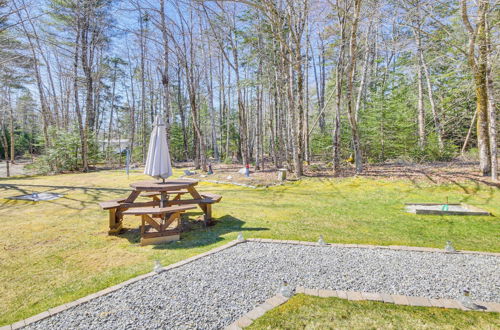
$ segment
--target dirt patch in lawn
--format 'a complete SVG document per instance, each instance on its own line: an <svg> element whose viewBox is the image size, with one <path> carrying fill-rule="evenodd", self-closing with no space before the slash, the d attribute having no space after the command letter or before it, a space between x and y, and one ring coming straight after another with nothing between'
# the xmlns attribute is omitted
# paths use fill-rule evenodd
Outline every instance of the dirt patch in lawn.
<svg viewBox="0 0 500 330"><path fill-rule="evenodd" d="M478 169L478 162L453 161L449 162L421 163L422 164L411 163L390 163L365 165L363 174L357 176L393 180L409 180L416 183L447 184L474 183L481 183L493 186L500 187L500 184L494 182L488 177L482 176ZM263 170L255 170L255 166L250 168L250 177L247 178L244 174L237 172L244 167L240 164L216 164L212 163L214 174L210 175L200 170L196 170L192 163L184 163L177 163L176 166L188 169L196 174L189 176L196 179L205 180L227 182L257 186L267 186L279 184L277 169L273 167L266 168ZM311 177L329 178L340 177L351 177L356 176L354 167L349 165L344 165L339 173L335 176L330 164L315 162L304 166L304 177ZM288 180L296 180L295 176L290 171L287 175Z"/></svg>
<svg viewBox="0 0 500 330"><path fill-rule="evenodd" d="M199 169L195 169L192 163L180 163L175 165L186 169L197 174L187 176L185 177L208 181L214 181L231 183L235 183L243 185L256 186L266 186L275 185L281 183L278 178L276 169L272 168L256 171L254 167L250 167L250 176L248 177L238 171L244 168L241 164L212 164L213 174L209 175L205 172ZM289 178L295 178L289 174Z"/></svg>

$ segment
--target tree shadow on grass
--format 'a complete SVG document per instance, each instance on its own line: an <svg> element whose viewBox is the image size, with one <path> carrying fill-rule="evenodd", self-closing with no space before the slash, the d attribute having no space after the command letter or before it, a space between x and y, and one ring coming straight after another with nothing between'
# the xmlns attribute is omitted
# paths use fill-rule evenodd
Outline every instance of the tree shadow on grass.
<svg viewBox="0 0 500 330"><path fill-rule="evenodd" d="M154 249L167 250L188 249L210 245L225 240L221 236L230 233L250 231L262 231L269 230L269 228L257 227L243 227L246 221L227 215L215 219L214 224L209 226L204 226L202 221L192 220L197 216L203 214L200 212L190 212L183 217L183 228L187 228L181 234L181 240L157 245L154 246ZM136 228L126 230L126 231L118 236L126 239L133 244L138 244L140 241L140 230ZM189 219L186 218L189 214Z"/></svg>
<svg viewBox="0 0 500 330"><path fill-rule="evenodd" d="M80 186L54 185L22 184L15 183L11 184L4 184L0 183L0 191L8 191L11 196L18 195L27 195L36 192L56 192L64 196L56 200L44 201L33 201L11 200L4 198L0 198L0 209L2 209L19 205L33 206L39 203L47 203L71 209L84 209L88 207L98 207L98 202L104 200L104 195L115 195L121 197L131 192L131 189L121 188L90 187ZM74 199L67 195L73 192L80 192L85 195L85 199ZM74 202L72 206L67 203L69 202ZM80 206L75 206L75 203Z"/></svg>

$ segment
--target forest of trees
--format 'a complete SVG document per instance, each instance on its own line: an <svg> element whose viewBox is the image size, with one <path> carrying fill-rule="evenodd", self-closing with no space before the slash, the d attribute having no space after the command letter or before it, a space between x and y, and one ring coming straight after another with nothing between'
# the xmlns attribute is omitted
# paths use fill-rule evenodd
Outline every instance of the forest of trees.
<svg viewBox="0 0 500 330"><path fill-rule="evenodd" d="M302 176L304 164L321 160L338 172L349 160L361 174L364 164L403 159L414 161L449 160L466 152L475 154L483 174L497 178L498 113L496 103L500 88L499 33L500 7L495 0L242 0L227 1L177 0L0 0L0 157L10 162L21 156L33 157L39 169L48 172L71 170L87 171L98 162L118 165L123 162L124 148L115 149L116 141L124 141L134 163L144 162L153 120L157 114L164 115L172 158L177 161L194 161L196 168L205 169L210 161L251 163L257 169L287 167L298 176Z"/></svg>

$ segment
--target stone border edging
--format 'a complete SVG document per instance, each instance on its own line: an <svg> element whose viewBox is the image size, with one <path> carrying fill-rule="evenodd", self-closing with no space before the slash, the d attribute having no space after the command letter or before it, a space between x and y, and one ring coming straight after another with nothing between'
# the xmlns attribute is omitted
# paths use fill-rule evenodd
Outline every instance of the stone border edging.
<svg viewBox="0 0 500 330"><path fill-rule="evenodd" d="M157 273L153 271L133 278L115 285L76 300L69 303L54 307L38 314L11 324L0 327L0 330L12 330L21 328L74 307L99 297L116 291L128 285L152 276L157 275ZM177 268L184 265L199 259L221 251L232 247L241 243L244 243L246 240L241 241L235 240L205 252L164 267L162 268L161 272Z"/></svg>
<svg viewBox="0 0 500 330"><path fill-rule="evenodd" d="M277 307L281 305L290 299L289 297L286 297L280 294L274 296L266 300L266 301L242 316L234 322L225 328L225 330L240 330L245 327L247 327L252 324L255 320L263 315L268 311Z"/></svg>
<svg viewBox="0 0 500 330"><path fill-rule="evenodd" d="M327 243L325 246L353 248L379 249L400 250L406 251L429 252L437 252L449 254L469 254L486 255L500 257L500 253L492 252L470 251L462 250L464 251L448 252L444 251L444 249L421 247L390 245L386 246L380 245L356 244ZM286 244L290 244L312 246L320 246L318 243L305 241L287 240L261 239L253 238L249 238L245 240L247 241L254 242L269 243Z"/></svg>
<svg viewBox="0 0 500 330"><path fill-rule="evenodd" d="M332 297L354 301L376 301L398 305L425 307L430 307L458 309L469 311L500 312L500 303L492 302L484 302L478 301L477 305L487 308L483 310L472 310L465 307L457 300L451 299L435 299L416 296L390 295L392 294L366 292L311 289L298 286L294 292L323 298ZM251 325L256 320L262 316L268 311L281 305L290 299L280 294L277 294L252 310L242 316L230 325L225 328L225 330L240 330Z"/></svg>

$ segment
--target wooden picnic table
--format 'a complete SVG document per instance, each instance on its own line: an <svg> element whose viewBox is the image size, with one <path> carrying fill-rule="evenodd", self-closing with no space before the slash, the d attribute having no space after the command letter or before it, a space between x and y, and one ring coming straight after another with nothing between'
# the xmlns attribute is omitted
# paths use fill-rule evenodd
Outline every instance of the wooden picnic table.
<svg viewBox="0 0 500 330"><path fill-rule="evenodd" d="M194 187L198 184L198 180L184 179L172 179L163 181L145 181L133 183L130 186L134 189L129 197L132 203L142 192L151 193L159 192L161 196L159 207L165 207L173 205L188 204L198 204L205 214L205 220L211 220L211 211L207 207L203 197L197 191ZM182 201L178 198L183 190L185 190L191 195L192 199L182 200ZM169 192L175 192L176 198L169 201Z"/></svg>
<svg viewBox="0 0 500 330"><path fill-rule="evenodd" d="M123 214L136 214L132 211L137 208L153 207L166 208L174 206L199 206L204 213L203 220L208 223L212 219L211 204L219 202L222 197L214 194L201 194L194 188L198 184L198 180L188 179L171 179L163 181L143 181L130 184L133 189L128 197L112 201L102 202L100 204L103 209L109 210L110 222L110 234L118 233L122 228ZM153 197L153 201L143 202L135 202L140 195L148 197ZM191 199L181 199L180 196L184 194L190 194ZM159 216L153 212L149 212L157 217ZM176 196L170 200L170 195ZM162 198L156 198L159 194Z"/></svg>
<svg viewBox="0 0 500 330"><path fill-rule="evenodd" d="M129 197L131 202L135 201L135 200L142 192L151 193L159 192L162 198L160 200L160 207L165 207L168 200L168 192L174 192L178 193L179 191L186 190L190 193L193 199L202 199L201 195L198 193L194 187L198 184L198 180L180 179L170 179L172 180L158 181L148 181L136 182L129 185L134 189Z"/></svg>

